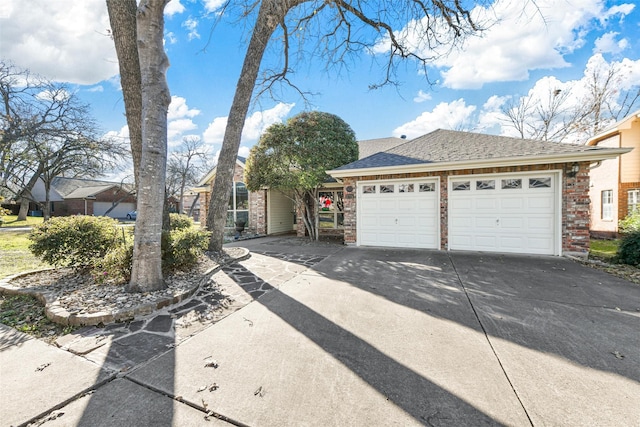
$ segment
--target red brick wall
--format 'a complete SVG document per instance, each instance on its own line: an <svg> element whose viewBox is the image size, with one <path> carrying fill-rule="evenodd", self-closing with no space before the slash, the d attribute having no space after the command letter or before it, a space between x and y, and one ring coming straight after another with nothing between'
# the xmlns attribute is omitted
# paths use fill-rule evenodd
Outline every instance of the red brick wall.
<svg viewBox="0 0 640 427"><path fill-rule="evenodd" d="M589 219L590 211L588 162L582 162L580 166L580 170L574 178L568 178L566 172L571 168L572 164L554 164L470 169L454 171L415 173L377 175L345 178L343 182L345 194L345 218L344 237L345 243L355 244L357 240L357 199L356 182L360 181L428 177L440 177L440 214L441 248L446 250L448 246L448 177L459 175L472 175L519 172L562 170L562 251L567 252L588 253L589 247ZM350 186L354 189L350 193L346 189Z"/></svg>
<svg viewBox="0 0 640 427"><path fill-rule="evenodd" d="M635 189L640 189L640 182L626 182L619 184L618 199L618 218L621 220L626 218L629 213L628 200L628 191Z"/></svg>

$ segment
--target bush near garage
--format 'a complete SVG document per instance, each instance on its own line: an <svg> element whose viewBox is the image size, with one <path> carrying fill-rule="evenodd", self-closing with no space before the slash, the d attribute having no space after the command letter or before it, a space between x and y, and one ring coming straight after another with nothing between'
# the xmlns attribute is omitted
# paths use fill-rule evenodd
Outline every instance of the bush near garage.
<svg viewBox="0 0 640 427"><path fill-rule="evenodd" d="M210 236L210 232L192 229L177 229L170 232L164 232L162 238L163 264L163 270L168 271L182 270L197 264L200 256L207 249Z"/></svg>
<svg viewBox="0 0 640 427"><path fill-rule="evenodd" d="M635 209L624 219L619 221L619 230L621 233L625 233L640 232L640 209Z"/></svg>
<svg viewBox="0 0 640 427"><path fill-rule="evenodd" d="M170 216L170 226L171 230L182 230L191 228L194 224L192 219L188 216L183 214L171 213Z"/></svg>
<svg viewBox="0 0 640 427"><path fill-rule="evenodd" d="M636 231L626 235L621 242L616 255L616 261L619 263L635 266L640 266L640 231Z"/></svg>
<svg viewBox="0 0 640 427"><path fill-rule="evenodd" d="M110 249L114 247L118 237L117 221L111 218L105 217L79 216L71 216L69 217L54 217L33 228L28 238L32 241L29 247L30 251L37 257L45 262L55 266L71 267L77 270L87 268L93 265L96 259L103 258Z"/></svg>
<svg viewBox="0 0 640 427"><path fill-rule="evenodd" d="M132 231L117 226L117 221L106 217L77 216L53 218L34 228L28 237L33 241L29 248L35 256L54 266L70 267L76 270L87 270L97 283L120 285L130 281L133 254L134 238ZM182 214L176 222L178 228L163 233L162 243L163 271L168 272L182 270L197 264L207 247L210 233L208 232L191 228L192 220Z"/></svg>

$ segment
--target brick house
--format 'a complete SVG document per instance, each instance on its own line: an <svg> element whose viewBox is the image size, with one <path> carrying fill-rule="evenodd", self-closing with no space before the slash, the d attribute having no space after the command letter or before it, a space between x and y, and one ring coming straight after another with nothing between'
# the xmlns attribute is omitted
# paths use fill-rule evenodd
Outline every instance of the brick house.
<svg viewBox="0 0 640 427"><path fill-rule="evenodd" d="M588 140L587 146L612 148L633 147L633 151L623 154L617 158L605 160L591 168L590 175L591 179L590 196L592 201L591 210L591 232L593 236L604 237L615 237L618 232L618 221L623 219L635 209L640 208L640 109L606 130Z"/></svg>
<svg viewBox="0 0 640 427"><path fill-rule="evenodd" d="M627 148L575 145L445 130L438 130L327 172L341 183L344 196L343 218L345 243L366 246L401 247L556 255L587 255L589 248L590 201L589 194L589 165L602 161L614 160L631 150Z"/></svg>
<svg viewBox="0 0 640 427"><path fill-rule="evenodd" d="M51 216L85 215L106 216L114 218L125 218L127 213L136 209L136 198L131 193L133 189L133 184L127 184L89 179L57 177L52 180L49 198ZM39 180L32 191L33 198L41 205L46 201L43 181ZM38 212L41 208L35 203L31 203L30 210ZM110 212L105 213L117 203L118 203Z"/></svg>
<svg viewBox="0 0 640 427"><path fill-rule="evenodd" d="M302 221L297 221L301 213L297 212L292 197L277 190L265 189L254 192L248 191L244 183L245 158L238 156L236 160L233 179L233 188L228 205L227 228L232 229L237 220L245 221L246 226L249 231L257 234L266 235L282 234L295 232L299 236L304 236L306 231ZM326 184L319 192L319 198L323 203L319 213L319 230L322 235L343 235L342 185L335 180ZM216 171L214 167L191 191L195 193L200 193L200 208L199 212L201 226L205 227L208 206L210 202L211 190Z"/></svg>

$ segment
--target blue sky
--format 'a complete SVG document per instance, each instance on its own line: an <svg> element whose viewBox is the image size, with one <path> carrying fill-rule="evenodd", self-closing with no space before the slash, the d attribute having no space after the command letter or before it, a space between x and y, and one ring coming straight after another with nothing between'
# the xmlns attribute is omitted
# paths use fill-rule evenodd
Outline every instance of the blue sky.
<svg viewBox="0 0 640 427"><path fill-rule="evenodd" d="M499 119L499 108L511 98L556 88L570 91L578 103L584 75L595 68L615 64L621 69L620 87L632 87L640 82L640 8L632 1L578 0L535 0L522 9L522 2L497 0L490 10L476 8L474 16L500 19L480 36L469 39L462 48L433 64L427 73L435 84L431 87L410 60L398 68L399 86L370 90L369 85L380 81L383 75L379 63L386 45L383 38L379 39L372 52L350 57L344 67L327 71L322 58L306 58L296 64L291 79L300 89L313 93L306 103L295 91L284 89L276 100L264 96L254 104L245 127L240 154L246 156L264 128L310 108L337 114L350 124L359 139L406 135L412 138L439 128L458 129L509 135L514 132ZM115 52L108 34L109 23L104 0L3 0L0 4L0 58L57 81L64 82L92 107L93 114L105 132L126 137L127 131ZM169 148L174 150L185 136L195 135L203 139L214 155L218 151L245 51L250 27L233 16L219 16L214 12L222 0L172 0L165 11L165 46L171 64L167 76L173 100L169 112ZM418 53L422 48L413 38L410 22L394 22L394 29L405 35ZM266 63L278 62L277 49L269 49Z"/></svg>

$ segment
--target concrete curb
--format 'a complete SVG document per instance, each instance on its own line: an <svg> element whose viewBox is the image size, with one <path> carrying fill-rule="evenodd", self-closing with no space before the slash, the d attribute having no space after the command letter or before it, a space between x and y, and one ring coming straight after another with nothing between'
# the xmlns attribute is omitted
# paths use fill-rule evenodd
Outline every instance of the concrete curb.
<svg viewBox="0 0 640 427"><path fill-rule="evenodd" d="M55 270L51 268L18 273L0 280L0 291L10 295L32 295L45 305L45 315L53 322L64 325L79 326L91 326L135 319L136 316L142 316L150 314L155 311L181 302L193 296L203 284L210 280L211 276L227 265L248 259L252 255L247 248L238 248L243 250L242 255L231 259L226 263L220 264L205 272L201 281L192 288L181 294L171 297L165 297L153 302L122 310L107 312L100 312L88 314L72 314L60 305L57 299L51 292L27 290L10 285L11 280L37 272Z"/></svg>

